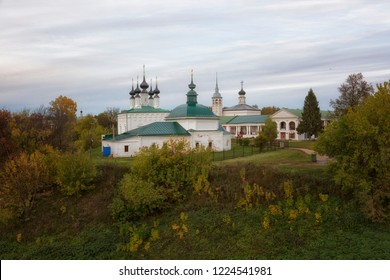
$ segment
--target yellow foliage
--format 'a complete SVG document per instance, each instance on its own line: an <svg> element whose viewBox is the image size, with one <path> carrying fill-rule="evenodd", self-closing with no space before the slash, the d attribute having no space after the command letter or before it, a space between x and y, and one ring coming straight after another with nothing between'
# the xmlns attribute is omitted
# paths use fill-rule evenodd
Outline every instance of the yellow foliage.
<svg viewBox="0 0 390 280"><path fill-rule="evenodd" d="M321 201L326 202L328 200L329 196L328 194L321 194L320 192L319 196L321 200Z"/></svg>
<svg viewBox="0 0 390 280"><path fill-rule="evenodd" d="M18 233L16 236L17 243L18 241L20 243L22 240L22 233Z"/></svg>
<svg viewBox="0 0 390 280"><path fill-rule="evenodd" d="M262 224L263 228L266 230L268 230L270 227L270 221L268 217L264 217Z"/></svg>
<svg viewBox="0 0 390 280"><path fill-rule="evenodd" d="M281 215L282 214L282 210L280 206L276 205L270 205L269 208L271 214L275 216L277 215Z"/></svg>
<svg viewBox="0 0 390 280"><path fill-rule="evenodd" d="M321 217L322 219L321 213L317 213L316 211L315 215L316 223L320 223L321 221Z"/></svg>
<svg viewBox="0 0 390 280"><path fill-rule="evenodd" d="M298 216L298 210L290 210L289 216L289 220L296 220Z"/></svg>

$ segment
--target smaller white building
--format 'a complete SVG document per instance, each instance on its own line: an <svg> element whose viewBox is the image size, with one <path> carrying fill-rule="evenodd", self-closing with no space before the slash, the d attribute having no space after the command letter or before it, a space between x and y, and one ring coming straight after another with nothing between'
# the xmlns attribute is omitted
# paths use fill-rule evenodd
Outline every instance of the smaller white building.
<svg viewBox="0 0 390 280"><path fill-rule="evenodd" d="M283 108L270 116L272 120L276 122L277 126L278 133L277 140L305 140L305 134L299 134L296 130L298 126L301 119L302 114L302 110L298 109L291 109ZM321 119L324 128L330 121L328 116L329 112L325 111L321 111Z"/></svg>

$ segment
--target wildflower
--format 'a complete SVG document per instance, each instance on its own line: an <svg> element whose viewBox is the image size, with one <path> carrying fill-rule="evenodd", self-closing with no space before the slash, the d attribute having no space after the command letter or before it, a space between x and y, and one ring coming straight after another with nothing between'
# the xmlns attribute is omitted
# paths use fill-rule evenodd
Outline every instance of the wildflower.
<svg viewBox="0 0 390 280"><path fill-rule="evenodd" d="M315 215L316 223L320 223L321 219L321 213L315 213Z"/></svg>
<svg viewBox="0 0 390 280"><path fill-rule="evenodd" d="M282 211L281 211L279 206L274 205L270 205L269 208L270 211L272 215L277 215L281 214Z"/></svg>
<svg viewBox="0 0 390 280"><path fill-rule="evenodd" d="M173 224L172 227L173 230L176 231L180 228L180 226L176 224Z"/></svg>
<svg viewBox="0 0 390 280"><path fill-rule="evenodd" d="M328 199L329 195L327 194L321 194L320 192L319 196L321 200L321 201L326 202Z"/></svg>
<svg viewBox="0 0 390 280"><path fill-rule="evenodd" d="M290 210L289 219L292 220L296 220L298 215L298 211L296 210Z"/></svg>
<svg viewBox="0 0 390 280"><path fill-rule="evenodd" d="M18 241L20 243L22 240L22 233L18 233L16 236L17 243Z"/></svg>
<svg viewBox="0 0 390 280"><path fill-rule="evenodd" d="M268 217L264 217L262 225L265 230L268 230L270 227L270 222Z"/></svg>
<svg viewBox="0 0 390 280"><path fill-rule="evenodd" d="M159 239L159 232L157 230L153 229L151 231L151 241L155 241Z"/></svg>

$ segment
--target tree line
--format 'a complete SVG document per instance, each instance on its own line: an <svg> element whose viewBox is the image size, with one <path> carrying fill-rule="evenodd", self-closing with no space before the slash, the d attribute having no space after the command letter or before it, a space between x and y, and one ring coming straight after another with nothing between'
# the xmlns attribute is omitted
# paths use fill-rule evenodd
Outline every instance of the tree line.
<svg viewBox="0 0 390 280"><path fill-rule="evenodd" d="M115 108L109 108L104 112L95 116L89 114L82 117L77 117L77 103L66 96L60 96L51 102L49 107L42 106L34 111L27 109L20 112L11 112L5 109L0 109L0 223L9 221L17 217L28 217L29 213L34 206L37 197L58 190L65 195L71 195L78 194L82 191L93 187L97 174L96 166L91 163L91 157L85 152L101 145L101 135L110 132L116 121L116 116L119 110Z"/></svg>

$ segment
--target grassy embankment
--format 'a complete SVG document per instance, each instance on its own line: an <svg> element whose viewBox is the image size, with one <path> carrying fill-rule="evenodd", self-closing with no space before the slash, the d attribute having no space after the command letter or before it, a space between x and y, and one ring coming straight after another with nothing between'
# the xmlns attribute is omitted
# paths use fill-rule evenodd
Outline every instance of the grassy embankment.
<svg viewBox="0 0 390 280"><path fill-rule="evenodd" d="M100 176L95 189L84 193L78 197L65 197L57 193L41 198L29 219L0 228L0 259L225 259L390 259L390 234L387 225L374 225L364 219L356 207L334 187L325 167L310 163L310 156L295 150L278 150L243 158L216 163L210 175L210 183L215 197L204 194L191 196L162 213L132 223L132 234L127 230L121 235L107 208L113 197L117 183L131 164L130 159L102 159L96 154L92 154L99 166ZM273 193L275 197L266 197L266 193ZM117 250L122 245L129 250Z"/></svg>

